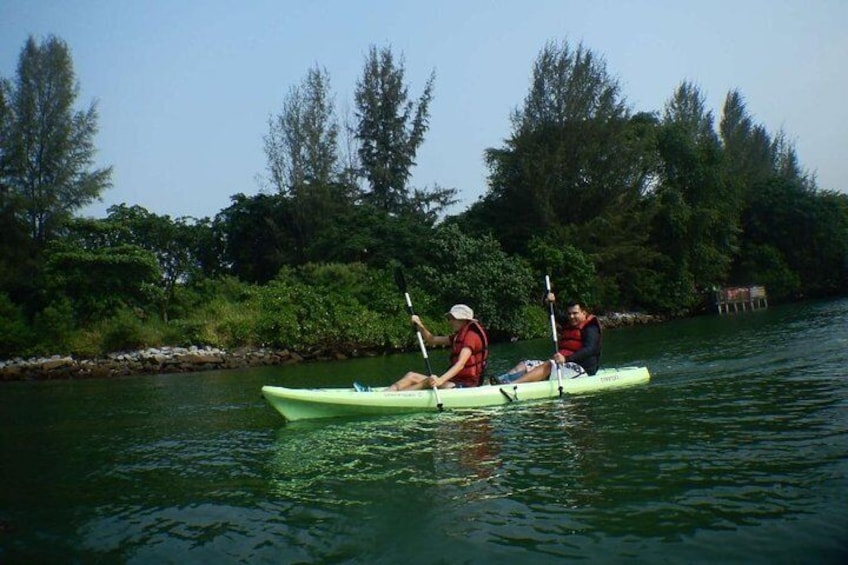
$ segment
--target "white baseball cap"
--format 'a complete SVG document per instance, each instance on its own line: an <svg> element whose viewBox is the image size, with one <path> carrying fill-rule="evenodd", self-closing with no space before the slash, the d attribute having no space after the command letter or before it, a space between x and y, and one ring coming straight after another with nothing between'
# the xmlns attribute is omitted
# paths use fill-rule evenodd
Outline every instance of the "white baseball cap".
<svg viewBox="0 0 848 565"><path fill-rule="evenodd" d="M474 318L474 314L472 309L468 306L464 304L457 304L452 306L450 310L446 315L458 320L470 320Z"/></svg>

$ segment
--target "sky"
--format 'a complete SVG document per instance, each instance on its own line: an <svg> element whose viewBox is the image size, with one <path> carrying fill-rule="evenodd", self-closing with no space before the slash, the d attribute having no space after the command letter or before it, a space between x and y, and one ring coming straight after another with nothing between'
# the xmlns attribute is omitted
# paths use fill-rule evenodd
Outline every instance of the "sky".
<svg viewBox="0 0 848 565"><path fill-rule="evenodd" d="M51 34L68 43L80 88L77 110L96 102L99 113L96 166L113 166L113 186L102 194L102 200L79 211L83 216L105 217L110 205L139 205L158 215L212 217L230 205L232 194L257 194L265 184L266 159L263 147L270 117L279 114L290 88L301 84L309 69L318 65L328 71L339 115L353 112L353 94L370 47L387 47L403 59L411 98L418 99L431 72L436 75L428 130L412 171L411 186L456 188L460 201L453 213L463 210L485 193L488 172L482 156L487 148L500 147L511 132L510 112L524 104L535 59L548 41L581 44L605 59L608 73L619 80L625 100L633 111L660 111L683 80L698 85L718 125L727 92L739 90L751 117L774 135L783 130L796 149L802 167L816 175L819 188L848 192L848 66L848 0L715 0L694 2L674 0L385 0L202 0L0 0L0 75L13 80L21 50L30 34L40 40Z"/></svg>

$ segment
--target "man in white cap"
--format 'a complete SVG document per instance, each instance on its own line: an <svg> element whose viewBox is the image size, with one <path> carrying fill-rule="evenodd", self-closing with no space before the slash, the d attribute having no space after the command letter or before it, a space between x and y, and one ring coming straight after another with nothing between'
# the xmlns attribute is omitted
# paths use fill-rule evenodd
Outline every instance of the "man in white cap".
<svg viewBox="0 0 848 565"><path fill-rule="evenodd" d="M425 341L430 345L451 346L450 367L440 375L427 375L410 371L399 380L384 390L390 391L395 390L413 390L431 388L475 387L481 384L488 356L488 340L485 330L474 317L473 309L464 304L455 304L446 315L453 331L451 336L435 336L426 328L417 315L412 316L412 321L419 329Z"/></svg>

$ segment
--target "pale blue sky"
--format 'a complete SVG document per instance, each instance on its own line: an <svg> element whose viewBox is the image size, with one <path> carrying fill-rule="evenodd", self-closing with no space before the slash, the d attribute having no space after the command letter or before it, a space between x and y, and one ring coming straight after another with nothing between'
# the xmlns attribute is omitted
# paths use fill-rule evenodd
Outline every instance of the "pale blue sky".
<svg viewBox="0 0 848 565"><path fill-rule="evenodd" d="M848 0L751 0L690 2L665 0L378 1L328 0L321 1L37 0L0 0L0 75L13 79L21 47L30 33L41 39L51 32L69 43L81 89L78 105L81 109L96 99L99 107L98 164L114 166L114 187L104 193L102 202L85 209L84 214L102 218L108 206L123 202L173 216L212 216L229 205L233 193L257 194L265 166L263 143L270 114L278 114L289 88L300 83L311 65L326 66L339 109L352 107L353 92L369 46L388 47L404 58L412 96L418 96L431 69L437 73L429 128L411 184L458 188L464 208L485 192L487 171L481 158L485 148L500 146L510 132L509 112L523 103L535 57L549 39L581 43L606 59L608 71L620 80L625 97L634 111L660 111L682 79L700 86L717 121L727 91L737 88L744 95L749 112L773 134L782 129L794 143L803 166L817 175L820 188L848 191L848 71Z"/></svg>

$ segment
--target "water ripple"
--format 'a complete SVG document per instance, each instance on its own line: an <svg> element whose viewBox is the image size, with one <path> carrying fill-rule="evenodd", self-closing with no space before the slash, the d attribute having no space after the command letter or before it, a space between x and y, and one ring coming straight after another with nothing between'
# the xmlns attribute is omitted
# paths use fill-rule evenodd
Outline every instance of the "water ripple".
<svg viewBox="0 0 848 565"><path fill-rule="evenodd" d="M0 562L191 562L546 563L555 561L626 562L841 563L848 555L848 358L848 300L759 312L752 316L703 318L614 334L606 347L629 364L639 359L652 370L652 383L631 389L466 412L284 424L258 395L267 372L78 383L11 384L0 399L6 425L0 428L5 490L0 491ZM290 369L311 378L313 372L334 371L314 365Z"/></svg>

